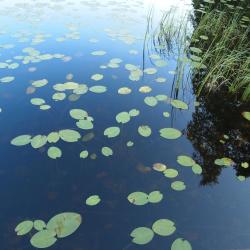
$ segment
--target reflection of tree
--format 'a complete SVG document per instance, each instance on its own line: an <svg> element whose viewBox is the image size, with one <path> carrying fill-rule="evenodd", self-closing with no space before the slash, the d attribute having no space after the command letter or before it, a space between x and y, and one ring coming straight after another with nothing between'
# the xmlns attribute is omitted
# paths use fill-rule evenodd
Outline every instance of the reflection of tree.
<svg viewBox="0 0 250 250"><path fill-rule="evenodd" d="M204 185L215 182L220 174L222 169L214 164L215 158L227 157L231 158L236 164L234 167L236 171L236 175L250 176L250 169L245 169L240 166L241 162L250 162L250 123L241 116L241 111L249 108L249 104L242 105L221 95L221 92L220 95L210 95L209 98L204 97L200 97L200 106L196 108L195 112L194 112L192 121L188 124L187 131L187 135L189 139L198 153L195 157L197 162L199 162L203 167L203 178L200 184ZM223 139L224 134L228 135L230 139ZM219 140L224 140L224 144Z"/></svg>

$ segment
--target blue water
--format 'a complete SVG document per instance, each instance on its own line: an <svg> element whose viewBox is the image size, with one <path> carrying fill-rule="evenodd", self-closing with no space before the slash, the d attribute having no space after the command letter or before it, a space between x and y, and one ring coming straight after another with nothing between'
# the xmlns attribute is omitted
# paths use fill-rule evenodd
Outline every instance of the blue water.
<svg viewBox="0 0 250 250"><path fill-rule="evenodd" d="M225 250L248 249L250 245L250 215L248 211L250 206L250 183L237 181L234 168L223 168L217 182L204 186L200 185L203 176L194 175L191 170L177 164L176 159L179 154L195 155L199 154L188 138L188 125L196 111L194 105L195 97L192 92L192 83L184 87L179 97L189 104L189 110L183 111L175 109L168 103L161 102L155 107L148 107L143 100L146 96L154 96L160 94L171 96L173 75L167 72L175 69L175 61L171 59L166 67L158 68L157 74L145 75L139 82L131 82L128 77L129 72L123 67L126 63L143 66L143 37L146 27L147 8L140 6L139 2L123 11L132 12L137 9L140 14L137 20L128 19L128 23L118 18L123 5L118 1L113 4L109 2L98 8L102 16L98 19L98 14L94 7L76 11L81 17L71 16L67 17L58 10L53 10L59 17L52 22L53 14L48 21L41 19L38 24L28 24L11 16L1 17L7 24L5 28L7 32L1 36L1 44L11 43L16 46L12 49L0 49L1 62L23 54L22 49L30 46L44 53L61 53L73 59L65 63L60 59L54 59L32 64L23 65L20 61L20 67L14 70L0 69L0 78L8 75L15 76L15 80L7 84L0 84L0 106L3 110L0 114L0 223L1 227L0 250L22 250L35 249L29 244L30 235L19 237L14 231L17 224L26 219L32 220L41 219L47 222L53 216L62 212L76 212L82 215L83 222L75 233L53 245L50 249L91 250L144 250L168 249L176 238L185 238L191 243L194 250ZM56 144L63 152L61 159L53 160L47 157L48 143L37 151L30 146L16 147L9 143L13 138L22 134L45 134L62 129L74 129L84 135L90 132L78 129L68 113L73 108L85 109L94 119L94 139L88 142L67 143L60 140ZM81 96L79 100L72 102L67 99L56 102L51 98L54 84L66 82L66 76L70 72L74 76L72 81L90 86L97 85L105 85L109 90L101 95L89 92ZM132 243L129 234L135 228L141 226L151 226L155 220L165 218L175 221L177 231L169 237L156 236L148 245L140 246ZM161 191L164 196L163 202L141 206L134 206L127 201L127 195L137 190L148 193L155 190ZM157 162L161 162L178 170L180 175L175 179L186 182L187 190L180 192L173 191L170 186L172 181L150 167ZM22 29L29 30L33 35L42 32L52 34L43 43L31 46L30 42L21 43L11 36ZM131 46L117 39L112 40L104 29L118 26L118 19L136 39ZM76 23L81 36L80 40L68 39L61 43L54 40L69 31L62 24L67 22ZM122 111L128 111L134 108L140 110L140 115L123 125L116 124L115 115ZM182 137L175 140L167 140L160 137L158 130L166 127L173 127L182 131ZM25 94L32 80L37 80L47 78L49 83L32 94ZM51 106L51 110L43 111L30 103L30 99L36 97L43 98ZM110 139L103 136L103 131L109 126L119 126L122 132L118 137ZM121 58L123 61L117 69L100 69L99 65L107 64L111 58ZM86 206L85 199L92 194L98 194L102 199L99 205L92 207ZM138 126L147 124L152 128L152 135L146 139L137 133ZM79 158L79 153L85 149L98 155L96 160ZM110 146L115 154L107 158L100 153L103 146ZM133 93L127 95L118 95L117 90L124 86L131 88ZM139 86L149 85L152 89L151 93L143 94L138 91ZM103 74L105 78L97 83L89 78L97 73ZM103 50L108 53L103 56L94 56L90 53L96 50ZM144 67L155 67L146 55ZM166 83L159 84L154 81L158 77L166 77ZM125 144L131 139L135 145L130 149ZM57 2L67 12L66 2ZM168 118L161 116L166 110L172 115ZM131 49L139 51L137 55L128 54ZM28 72L29 67L37 67L36 72ZM92 38L98 39L98 43L88 42ZM104 13L111 11L112 15Z"/></svg>

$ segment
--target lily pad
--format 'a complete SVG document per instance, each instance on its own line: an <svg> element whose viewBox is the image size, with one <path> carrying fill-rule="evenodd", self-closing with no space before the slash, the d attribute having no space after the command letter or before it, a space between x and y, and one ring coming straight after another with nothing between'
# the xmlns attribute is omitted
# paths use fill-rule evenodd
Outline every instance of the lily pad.
<svg viewBox="0 0 250 250"><path fill-rule="evenodd" d="M107 147L102 147L102 153L103 155L108 157L109 156L113 155L113 150L111 148Z"/></svg>
<svg viewBox="0 0 250 250"><path fill-rule="evenodd" d="M40 110L48 110L52 107L49 105L44 104L46 105L42 105L38 108L40 108Z"/></svg>
<svg viewBox="0 0 250 250"><path fill-rule="evenodd" d="M153 164L153 169L159 172L164 172L167 168L165 164L161 163L157 163Z"/></svg>
<svg viewBox="0 0 250 250"><path fill-rule="evenodd" d="M176 181L172 183L171 184L171 188L176 191L182 191L186 189L185 183L181 181Z"/></svg>
<svg viewBox="0 0 250 250"><path fill-rule="evenodd" d="M116 116L116 120L119 124L120 123L124 124L130 121L130 116L128 112L121 112L117 114Z"/></svg>
<svg viewBox="0 0 250 250"><path fill-rule="evenodd" d="M175 107L176 108L186 110L188 109L188 105L184 102L180 100L174 99L175 100L171 100L171 105Z"/></svg>
<svg viewBox="0 0 250 250"><path fill-rule="evenodd" d="M58 132L51 132L47 137L47 141L50 143L55 143L60 139L59 134Z"/></svg>
<svg viewBox="0 0 250 250"><path fill-rule="evenodd" d="M80 120L77 122L76 123L77 127L81 129L88 130L93 129L94 126L91 120L83 119L85 120Z"/></svg>
<svg viewBox="0 0 250 250"><path fill-rule="evenodd" d="M80 157L80 158L84 158L83 159L87 158L89 154L87 150L83 150L82 152L81 150Z"/></svg>
<svg viewBox="0 0 250 250"><path fill-rule="evenodd" d="M163 194L159 191L154 191L150 193L149 193L148 197L148 201L151 203L159 203L163 198Z"/></svg>
<svg viewBox="0 0 250 250"><path fill-rule="evenodd" d="M143 125L138 128L138 132L141 136L145 137L149 137L150 136L152 132L150 127L147 125Z"/></svg>
<svg viewBox="0 0 250 250"><path fill-rule="evenodd" d="M144 102L149 106L153 107L157 105L158 101L155 97L151 96L147 96L149 97L145 97Z"/></svg>
<svg viewBox="0 0 250 250"><path fill-rule="evenodd" d="M35 220L34 223L34 228L38 231L40 231L44 229L45 227L46 229L46 223L42 220Z"/></svg>
<svg viewBox="0 0 250 250"><path fill-rule="evenodd" d="M139 92L144 93L148 93L152 91L152 88L148 86L143 86L139 88Z"/></svg>
<svg viewBox="0 0 250 250"><path fill-rule="evenodd" d="M136 109L133 109L129 111L129 115L132 117L135 117L139 115L140 113L140 111Z"/></svg>
<svg viewBox="0 0 250 250"><path fill-rule="evenodd" d="M91 54L95 56L102 56L106 54L106 51L105 51L99 50L101 51L93 51Z"/></svg>
<svg viewBox="0 0 250 250"><path fill-rule="evenodd" d="M222 157L224 158L216 159L214 162L215 164L219 166L222 166L229 167L234 165L234 161L231 159L227 157Z"/></svg>
<svg viewBox="0 0 250 250"><path fill-rule="evenodd" d="M107 136L108 138L112 138L118 136L120 133L120 128L118 127L110 127L106 129L105 128L104 135Z"/></svg>
<svg viewBox="0 0 250 250"><path fill-rule="evenodd" d="M29 135L22 135L18 136L11 140L11 144L17 146L23 146L29 144L31 141L31 136Z"/></svg>
<svg viewBox="0 0 250 250"><path fill-rule="evenodd" d="M98 202L99 204L101 200L99 196L97 195L93 195L89 197L86 199L86 204L90 206L94 206L98 204Z"/></svg>
<svg viewBox="0 0 250 250"><path fill-rule="evenodd" d="M199 164L195 164L192 166L192 170L194 174L200 175L202 173L202 169L200 165Z"/></svg>
<svg viewBox="0 0 250 250"><path fill-rule="evenodd" d="M0 82L3 83L9 83L15 80L15 77L11 76L5 76L7 77L0 78Z"/></svg>
<svg viewBox="0 0 250 250"><path fill-rule="evenodd" d="M61 101L65 99L66 98L66 94L65 93L61 93L57 92L59 93L54 93L52 97L53 100L57 101Z"/></svg>
<svg viewBox="0 0 250 250"><path fill-rule="evenodd" d="M176 239L174 242L173 242L171 246L171 250L192 250L192 246L191 245L188 241L181 238Z"/></svg>
<svg viewBox="0 0 250 250"><path fill-rule="evenodd" d="M157 73L157 69L155 68L146 68L145 70L144 68L144 73L152 75L150 74L154 74Z"/></svg>
<svg viewBox="0 0 250 250"><path fill-rule="evenodd" d="M70 212L66 212L57 215L50 219L48 223L47 224L47 229L50 231L55 232L58 238L62 238L66 237L70 235L76 231L80 225L82 221L81 215L77 213Z"/></svg>
<svg viewBox="0 0 250 250"><path fill-rule="evenodd" d="M242 112L242 115L246 120L250 121L250 112L248 111L244 111L246 112Z"/></svg>
<svg viewBox="0 0 250 250"><path fill-rule="evenodd" d="M178 171L174 169L169 168L167 169L163 172L166 177L170 178L174 178L178 176Z"/></svg>
<svg viewBox="0 0 250 250"><path fill-rule="evenodd" d="M38 135L36 136L31 139L31 146L36 149L39 148L40 148L46 144L47 142L47 136L42 135Z"/></svg>
<svg viewBox="0 0 250 250"><path fill-rule="evenodd" d="M152 240L154 236L154 232L149 228L145 227L138 227L132 231L130 235L133 239L132 240L133 243L140 245L144 245L148 243Z"/></svg>
<svg viewBox="0 0 250 250"><path fill-rule="evenodd" d="M126 87L123 87L118 89L118 93L124 95L130 94L132 91L130 88Z"/></svg>
<svg viewBox="0 0 250 250"><path fill-rule="evenodd" d="M77 131L69 129L64 129L66 130L61 130L59 131L59 135L62 140L66 142L74 142L78 141L81 137L80 133Z"/></svg>
<svg viewBox="0 0 250 250"><path fill-rule="evenodd" d="M48 80L46 79L40 79L42 80L37 80L32 82L32 84L33 86L39 88L37 87L42 87L48 84Z"/></svg>
<svg viewBox="0 0 250 250"><path fill-rule="evenodd" d="M174 233L176 229L175 224L174 222L168 219L160 219L155 222L154 223L152 227L153 231L157 234L161 236L168 236Z"/></svg>
<svg viewBox="0 0 250 250"><path fill-rule="evenodd" d="M98 81L103 79L103 75L101 74L95 74L91 76L91 79L97 81Z"/></svg>
<svg viewBox="0 0 250 250"><path fill-rule="evenodd" d="M47 152L48 156L52 159L56 159L61 157L62 155L62 151L57 147L53 147L55 146L51 147L50 147Z"/></svg>
<svg viewBox="0 0 250 250"><path fill-rule="evenodd" d="M20 236L24 235L28 233L32 230L33 226L33 222L29 220L25 220L27 221L24 221L20 223L16 226L15 231L16 232L18 236Z"/></svg>
<svg viewBox="0 0 250 250"><path fill-rule="evenodd" d="M180 165L188 167L192 167L195 163L195 161L190 157L186 155L180 155L177 157L177 161Z"/></svg>
<svg viewBox="0 0 250 250"><path fill-rule="evenodd" d="M89 92L90 91L94 93L103 93L107 91L107 87L106 86L96 85L97 86L93 86L89 88Z"/></svg>
<svg viewBox="0 0 250 250"><path fill-rule="evenodd" d="M159 130L160 134L160 136L166 139L176 139L180 137L182 135L180 131L174 128L164 128Z"/></svg>
<svg viewBox="0 0 250 250"><path fill-rule="evenodd" d="M55 237L55 232L50 230L43 230L38 232L34 235L33 236L30 241L31 245L37 248L47 248L53 245L58 240Z"/></svg>
<svg viewBox="0 0 250 250"><path fill-rule="evenodd" d="M33 98L30 100L31 104L39 106L45 104L45 100L41 98Z"/></svg>
<svg viewBox="0 0 250 250"><path fill-rule="evenodd" d="M167 118L170 116L169 112L163 112L163 116Z"/></svg>
<svg viewBox="0 0 250 250"><path fill-rule="evenodd" d="M127 147L132 147L134 144L134 142L130 141L129 141L126 143Z"/></svg>
<svg viewBox="0 0 250 250"><path fill-rule="evenodd" d="M138 206L144 205L148 203L148 195L146 193L140 192L134 192L130 194L129 194L127 198L129 202L135 205L140 205Z"/></svg>

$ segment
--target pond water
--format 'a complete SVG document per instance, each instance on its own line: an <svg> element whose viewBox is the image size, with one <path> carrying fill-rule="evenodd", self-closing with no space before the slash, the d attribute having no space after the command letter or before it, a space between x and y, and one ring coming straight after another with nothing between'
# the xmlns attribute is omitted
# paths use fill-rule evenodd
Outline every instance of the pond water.
<svg viewBox="0 0 250 250"><path fill-rule="evenodd" d="M56 241L49 249L92 250L102 250L171 249L172 242L179 238L187 239L194 250L233 250L250 248L250 184L248 179L240 182L237 176L249 176L248 168L241 170L235 165L228 167L217 166L214 162L217 158L228 157L234 159L241 156L237 166L249 160L249 124L238 112L234 123L226 122L231 119L222 110L210 111L201 98L199 107L190 81L181 87L177 97L174 93L172 84L176 67L175 54L160 54L151 46L145 46L148 13L153 10L153 26L157 23L165 10L169 10L171 5L177 6L181 12L193 8L190 1L125 1L120 0L72 1L4 1L0 3L1 36L0 51L1 60L0 79L8 81L0 83L0 150L1 250L22 250L35 249L29 241L37 230L33 230L25 236L17 236L15 229L21 221L41 219L47 223L53 216L65 212L73 212L81 215L82 223L73 234ZM82 137L74 142L67 142L61 139L54 143L46 143L35 149L30 145L16 146L10 141L21 135L48 135L54 131L61 131L66 129L78 131ZM168 219L175 223L176 230L168 236L161 236L156 233L148 244L140 245L133 243L130 234L136 227L150 227L159 219ZM159 202L138 206L128 201L127 196L137 190L148 194L153 191L160 191L164 198ZM88 130L79 128L69 112L74 109L84 109L93 120ZM176 161L179 155L191 156L202 168L202 174L194 174L191 167L183 167ZM224 132L228 137L227 147L209 155L199 150L203 144L216 141L216 145L210 144L210 149L217 149ZM168 178L151 167L156 163L162 163L178 171L178 177ZM239 126L245 127L244 144L236 143L240 152L230 144ZM139 110L139 115L130 117L130 122L118 123L115 117L121 112L128 112L133 109ZM159 131L164 128L176 128L182 135L176 139L163 138ZM104 130L110 127L120 127L120 134L112 138L105 137ZM49 158L47 150L54 146L61 150L62 155L56 159ZM89 206L84 202L92 195L99 195L101 202L94 206ZM170 98L182 100L188 105L188 109L180 109L173 106ZM172 190L171 185L174 181L184 181L186 188L182 191ZM64 91L57 91L65 82L83 83L82 88L73 84ZM33 98L42 98L49 107L30 103ZM105 93L96 93L91 87L97 85L106 86ZM146 104L145 100L154 101L161 98L165 94L168 98L152 106ZM151 128L151 135L147 137L138 134L138 128L147 133L146 125ZM102 147L110 147L114 153L109 156L102 155ZM129 88L131 93L119 95L118 90L123 87ZM83 150L87 150L89 155L86 159L79 156ZM57 101L51 97L56 93L61 93ZM38 80L43 80L41 87L35 86ZM214 129L216 121L220 127L220 131ZM134 143L130 148L126 143L130 141Z"/></svg>

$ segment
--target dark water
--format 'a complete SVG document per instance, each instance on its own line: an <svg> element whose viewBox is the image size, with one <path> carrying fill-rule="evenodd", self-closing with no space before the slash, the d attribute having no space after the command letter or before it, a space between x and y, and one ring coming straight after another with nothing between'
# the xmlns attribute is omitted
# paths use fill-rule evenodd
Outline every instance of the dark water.
<svg viewBox="0 0 250 250"><path fill-rule="evenodd" d="M233 125L221 120L201 101L200 107L194 107L195 97L192 93L192 84L186 85L180 92L179 98L189 104L189 110L182 111L174 108L169 104L160 101L156 107L148 107L143 100L146 96L154 96L160 94L171 96L173 75L167 72L175 69L175 62L171 56L166 67L158 67L154 66L146 53L145 66L158 68L157 74L145 75L140 81L134 82L128 79L129 72L123 67L126 63L143 66L143 38L147 23L146 18L148 5L139 1L131 3L125 1L83 2L76 4L64 1L57 1L40 4L30 1L25 5L20 4L10 7L7 2L0 3L2 19L7 25L2 29L6 31L1 37L1 44L15 44L14 48L1 50L1 63L18 55L24 55L22 49L32 47L43 53L60 53L73 58L65 63L62 59L53 59L36 63L23 64L20 60L12 60L21 64L17 69L0 69L0 78L7 76L15 76L15 81L0 85L0 106L3 110L0 114L0 200L1 250L21 250L35 249L29 244L30 235L19 237L14 231L17 224L26 219L41 219L47 222L53 216L62 212L76 212L82 215L83 222L77 231L69 237L60 240L50 249L91 250L104 250L169 249L173 241L179 237L187 239L195 250L232 250L250 248L250 198L250 185L248 179L242 183L236 178L237 168L220 168L212 163L215 159L225 156L236 158L240 153L242 162L249 160L249 151L244 151L249 144L249 134L245 133L244 140L245 146L223 148L215 150L208 162L209 155L199 150L202 144L219 141L218 135L228 134L230 142L239 124L249 131L249 124L239 115ZM75 122L69 115L69 111L74 108L85 109L94 119L94 139L88 142L67 143L61 140L55 144L61 149L63 154L60 159L54 160L47 157L48 143L37 151L30 146L16 147L9 143L13 138L22 134L46 134L63 129L74 129L84 135L90 132L76 128ZM74 102L68 100L69 90L65 100L56 102L51 98L54 92L52 86L57 83L67 82L65 76L70 73L74 75L72 81L89 85L105 85L109 91L102 94L86 93ZM169 237L155 236L149 244L142 246L131 243L130 231L139 226L150 226L161 217L175 221L177 231ZM141 206L134 206L127 201L127 195L137 190L148 193L158 189L164 194L164 198L160 203ZM156 162L161 162L180 171L176 180L183 180L188 188L181 192L173 191L170 186L172 181L150 167ZM204 163L202 176L194 175L191 170L177 164L176 159L179 154L186 154L192 156L199 162ZM117 123L114 116L122 111L128 111L134 108L140 110L140 115L123 125ZM175 140L167 140L160 137L158 130L166 127L173 127L182 131L182 136ZM54 39L71 32L64 24L73 24L76 31L80 33L80 40L68 39L63 42L58 42ZM38 80L45 78L50 83L31 94L25 94L32 80ZM43 111L30 103L30 99L35 97L44 98L52 109ZM120 126L121 134L117 137L109 139L103 135L103 131L109 126ZM123 61L117 69L100 69L99 65L107 64L111 58L121 58ZM147 124L152 128L152 135L146 139L137 133L138 126ZM41 32L52 35L43 42L32 46L30 38ZM101 203L93 207L86 206L85 199L94 193L101 197ZM22 30L30 31L27 42L19 42L13 35ZM79 153L85 149L97 155L97 160L79 158ZM100 153L103 146L110 146L114 152L113 156L107 158ZM135 41L130 45L118 38L125 36L125 27ZM127 95L118 95L117 90L124 86L131 88L133 93ZM138 88L145 85L150 86L153 92L147 94L139 93ZM96 73L104 74L104 79L96 82L89 78ZM108 53L103 56L94 56L90 53L96 50L103 50ZM167 81L161 84L154 81L158 77L165 77ZM131 139L135 145L130 149L125 144ZM108 27L116 35L112 37L106 33ZM162 117L165 110L171 114L169 118ZM138 55L130 54L128 50L138 50ZM29 67L37 67L36 72L29 72ZM215 125L218 120L221 127L219 132ZM92 38L98 39L97 43L88 42ZM5 15L8 10L13 16ZM243 174L248 176L247 170Z"/></svg>

